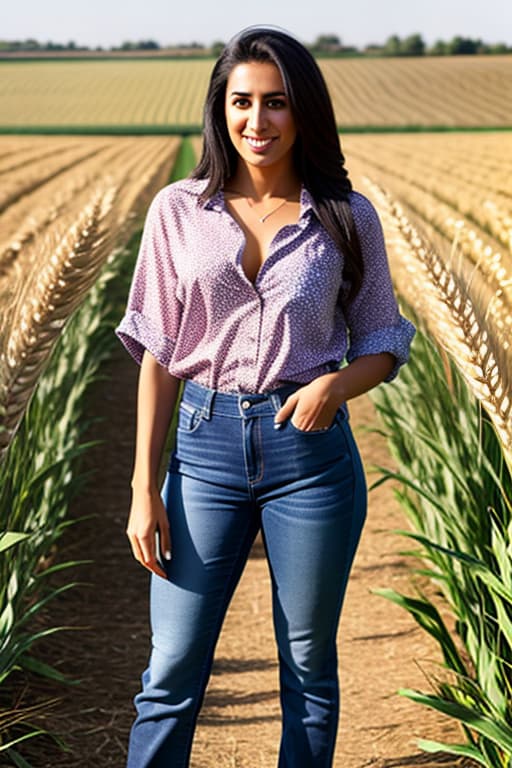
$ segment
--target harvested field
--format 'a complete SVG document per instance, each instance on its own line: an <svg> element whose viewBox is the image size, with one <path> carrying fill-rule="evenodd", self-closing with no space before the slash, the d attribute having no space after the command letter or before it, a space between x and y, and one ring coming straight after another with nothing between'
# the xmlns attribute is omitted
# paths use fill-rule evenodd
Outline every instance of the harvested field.
<svg viewBox="0 0 512 768"><path fill-rule="evenodd" d="M213 60L180 61L155 59L138 61L76 61L0 62L0 127L75 126L131 126L142 132L154 126L199 126L202 121L202 108ZM356 59L320 59L319 63L325 75L333 99L338 125L345 126L510 126L512 122L512 56L477 56Z"/></svg>

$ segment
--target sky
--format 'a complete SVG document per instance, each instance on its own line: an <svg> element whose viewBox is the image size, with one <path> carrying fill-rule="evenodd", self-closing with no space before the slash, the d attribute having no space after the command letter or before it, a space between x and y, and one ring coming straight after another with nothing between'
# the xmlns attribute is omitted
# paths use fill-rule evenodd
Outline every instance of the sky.
<svg viewBox="0 0 512 768"><path fill-rule="evenodd" d="M458 34L464 37L480 38L487 42L504 42L512 46L512 3L507 0L428 0L286 0L254 0L248 3L237 0L194 0L190 3L166 0L94 0L78 3L67 0L15 0L4 4L0 29L0 39L7 40L34 38L41 42L66 43L72 39L77 45L110 47L119 45L126 40L155 40L163 46L196 41L207 45L216 40L226 41L242 28L254 24L273 24L287 29L304 42L313 42L319 34L337 34L344 44L360 47L373 42L384 42L392 33L402 37L419 32L429 45L439 39L447 40Z"/></svg>

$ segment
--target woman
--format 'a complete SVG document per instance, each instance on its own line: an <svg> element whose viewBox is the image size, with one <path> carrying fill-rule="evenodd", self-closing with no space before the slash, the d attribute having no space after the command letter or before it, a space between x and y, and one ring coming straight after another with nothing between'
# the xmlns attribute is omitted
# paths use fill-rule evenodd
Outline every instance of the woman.
<svg viewBox="0 0 512 768"><path fill-rule="evenodd" d="M325 768L332 764L338 713L336 634L347 579L366 514L366 487L360 459L350 429L346 401L393 377L407 358L414 329L399 313L393 293L379 219L369 200L351 189L340 148L332 106L321 73L309 52L294 38L275 28L248 28L229 43L214 67L206 100L203 155L191 178L163 187L150 204L127 307L116 333L141 366L132 503L127 531L135 558L152 572L151 593L152 653L136 702L137 716L131 732L128 768L181 768L188 765L193 734L223 618L257 532L261 531L271 574L274 623L279 656L283 727L279 768ZM157 473L167 431L183 379L176 443L161 492L157 486Z"/></svg>

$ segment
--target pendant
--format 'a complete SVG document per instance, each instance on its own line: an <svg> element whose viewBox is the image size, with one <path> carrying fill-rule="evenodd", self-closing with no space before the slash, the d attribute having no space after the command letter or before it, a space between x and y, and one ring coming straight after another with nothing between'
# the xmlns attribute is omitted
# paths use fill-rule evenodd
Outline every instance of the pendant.
<svg viewBox="0 0 512 768"><path fill-rule="evenodd" d="M275 208L269 212L260 217L258 217L258 221L263 224L266 220L268 218L280 209L287 202L286 198Z"/></svg>

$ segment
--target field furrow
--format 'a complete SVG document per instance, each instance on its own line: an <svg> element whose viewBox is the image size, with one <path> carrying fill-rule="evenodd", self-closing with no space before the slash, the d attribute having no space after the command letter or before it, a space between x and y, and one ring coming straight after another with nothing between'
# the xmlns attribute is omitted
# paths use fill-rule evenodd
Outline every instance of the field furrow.
<svg viewBox="0 0 512 768"><path fill-rule="evenodd" d="M154 192L165 183L179 144L178 138L138 137L112 139L107 142L97 137L84 137L82 150L84 157L82 165L70 167L66 163L59 169L52 168L52 175L37 185L31 195L26 193L0 216L1 245L0 250L0 299L4 311L0 325L0 335L4 352L16 330L19 312L27 312L28 305L44 300L35 296L42 291L41 277L51 263L66 262L65 251L61 245L73 231L76 223L98 194L110 194L105 208L104 237L110 245L126 240L137 218L144 212ZM76 145L76 137L69 137L70 144ZM68 274L67 282L70 286L73 278ZM62 145L62 139L55 136L55 141ZM46 141L51 144L54 137L49 137ZM72 239L69 244L72 256Z"/></svg>
<svg viewBox="0 0 512 768"><path fill-rule="evenodd" d="M77 126L136 126L149 128L157 125L196 126L202 123L202 108L213 60L69 61L0 62L0 127ZM319 64L325 75L333 101L339 126L415 126L512 126L512 56L498 56L467 56L453 57L320 59Z"/></svg>

